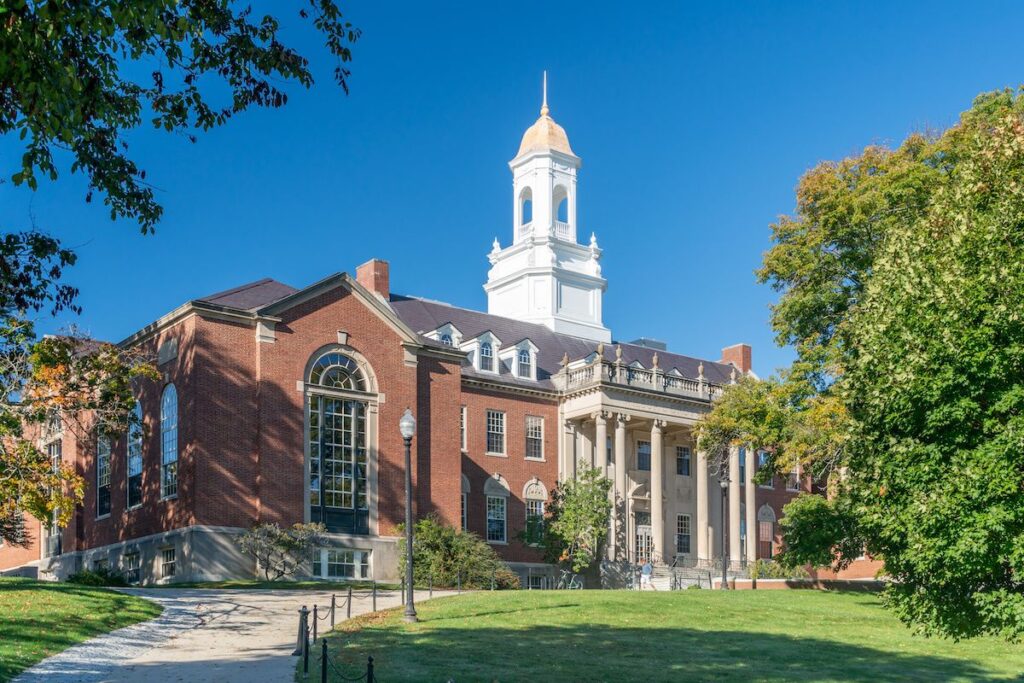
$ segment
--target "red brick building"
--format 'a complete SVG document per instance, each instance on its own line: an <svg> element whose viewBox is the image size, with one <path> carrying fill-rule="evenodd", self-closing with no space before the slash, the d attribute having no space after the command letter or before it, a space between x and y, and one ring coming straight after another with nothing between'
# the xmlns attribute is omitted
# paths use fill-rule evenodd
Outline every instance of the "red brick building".
<svg viewBox="0 0 1024 683"><path fill-rule="evenodd" d="M693 446L692 428L724 384L751 370L750 346L729 346L719 362L676 355L651 339L617 344L602 323L600 249L593 234L585 246L576 240L576 174L580 163L545 105L511 165L516 186L512 244L503 249L495 240L487 284L488 314L390 292L388 263L376 260L298 290L269 278L188 302L120 343L149 351L157 361L161 379L136 387L144 428L114 443L94 438L79 440L55 427L41 442L55 457L73 463L89 484L84 501L67 528L55 530L33 521L37 545L27 550L0 547L0 570L60 577L84 567L110 566L141 582L214 579L253 575L255 567L233 544L238 534L258 522L323 521L333 544L315 557L308 571L319 577L395 578L398 526L404 518L404 449L397 422L407 407L417 419L412 468L416 516L435 514L447 524L465 527L493 545L530 587L545 587L553 570L527 541L557 485L586 465L600 468L615 484L607 560L708 564L721 555L722 495L727 493L728 558L735 567L778 551L777 518L795 491L780 480L771 489L751 483L757 459L738 448L730 455L725 489Z"/></svg>

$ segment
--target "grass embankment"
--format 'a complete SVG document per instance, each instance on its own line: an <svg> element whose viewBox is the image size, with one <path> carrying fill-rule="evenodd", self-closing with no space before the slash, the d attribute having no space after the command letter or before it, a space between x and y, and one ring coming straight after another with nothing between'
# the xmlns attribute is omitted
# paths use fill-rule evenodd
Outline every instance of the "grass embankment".
<svg viewBox="0 0 1024 683"><path fill-rule="evenodd" d="M377 676L383 681L674 681L951 681L1019 679L1024 670L1024 647L989 638L957 643L915 636L882 606L878 595L811 591L702 591L655 593L615 591L542 591L486 592L436 599L419 605L420 624L403 624L401 608L359 617L341 625L329 640L329 648L347 677L363 674L367 655L374 656ZM311 680L319 680L319 643L311 654ZM331 681L343 680L332 672Z"/></svg>
<svg viewBox="0 0 1024 683"><path fill-rule="evenodd" d="M152 602L101 588L15 578L0 578L0 681L6 681L38 661L94 636L158 616L163 609Z"/></svg>

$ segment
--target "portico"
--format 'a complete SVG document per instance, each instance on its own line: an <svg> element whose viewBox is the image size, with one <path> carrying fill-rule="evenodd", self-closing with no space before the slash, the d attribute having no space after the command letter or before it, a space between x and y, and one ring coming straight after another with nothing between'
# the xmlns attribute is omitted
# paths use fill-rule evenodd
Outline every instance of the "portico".
<svg viewBox="0 0 1024 683"><path fill-rule="evenodd" d="M708 455L697 451L693 428L722 386L708 381L699 365L697 380L686 380L673 368L667 372L658 367L659 359L655 351L650 369L623 360L621 348L597 344L594 352L581 360L564 359L562 370L551 379L562 392L561 417L565 435L559 459L561 479L576 477L581 467L595 467L613 482L611 494L613 508L607 551L607 560L637 562L650 559L656 564L676 564L680 566L709 566L720 557L721 492L719 471L710 472ZM741 510L747 518L756 513L754 501L755 487L750 483L755 461L749 449L741 456L739 448L730 450L724 474L728 479L728 552L730 567L737 570L753 559L757 544L741 542ZM754 529L757 521L745 520L746 529Z"/></svg>

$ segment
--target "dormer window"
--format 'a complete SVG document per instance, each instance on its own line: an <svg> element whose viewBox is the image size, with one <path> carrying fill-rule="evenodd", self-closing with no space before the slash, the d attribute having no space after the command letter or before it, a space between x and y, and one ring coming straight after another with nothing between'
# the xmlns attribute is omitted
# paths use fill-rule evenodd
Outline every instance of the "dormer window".
<svg viewBox="0 0 1024 683"><path fill-rule="evenodd" d="M493 347L490 342L483 342L480 346L480 367L481 371L494 372L494 358Z"/></svg>
<svg viewBox="0 0 1024 683"><path fill-rule="evenodd" d="M451 334L447 333L443 333L440 337L440 342L447 346L454 346L453 341Z"/></svg>
<svg viewBox="0 0 1024 683"><path fill-rule="evenodd" d="M442 325L436 329L425 334L429 338L433 339L443 345L451 347L458 347L462 341L462 333L451 323L449 322Z"/></svg>
<svg viewBox="0 0 1024 683"><path fill-rule="evenodd" d="M523 348L518 350L517 373L520 378L532 378L533 374L532 365L532 358L530 350L527 348Z"/></svg>

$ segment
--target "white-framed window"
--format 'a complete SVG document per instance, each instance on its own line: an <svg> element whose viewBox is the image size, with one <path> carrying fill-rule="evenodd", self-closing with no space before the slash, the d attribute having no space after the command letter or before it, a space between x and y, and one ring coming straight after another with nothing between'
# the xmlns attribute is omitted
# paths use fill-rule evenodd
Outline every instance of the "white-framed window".
<svg viewBox="0 0 1024 683"><path fill-rule="evenodd" d="M464 491L461 495L461 527L463 531L468 530L468 495Z"/></svg>
<svg viewBox="0 0 1024 683"><path fill-rule="evenodd" d="M676 554L690 554L691 528L691 518L689 514L677 514L676 541Z"/></svg>
<svg viewBox="0 0 1024 683"><path fill-rule="evenodd" d="M176 572L176 550L173 548L165 548L161 550L161 576L164 578L169 578L175 576Z"/></svg>
<svg viewBox="0 0 1024 683"><path fill-rule="evenodd" d="M740 532L741 546L745 547L747 535L746 514L746 503L741 501L740 506Z"/></svg>
<svg viewBox="0 0 1024 683"><path fill-rule="evenodd" d="M440 337L440 342L447 346L454 346L453 340L451 334L447 333L443 333Z"/></svg>
<svg viewBox="0 0 1024 683"><path fill-rule="evenodd" d="M527 499L525 503L526 513L526 540L528 544L535 545L539 544L543 541L544 522L545 504L543 500L533 499Z"/></svg>
<svg viewBox="0 0 1024 683"><path fill-rule="evenodd" d="M651 443L648 441L638 441L636 445L637 459L637 470L642 471L650 471L651 467Z"/></svg>
<svg viewBox="0 0 1024 683"><path fill-rule="evenodd" d="M738 451L739 478L741 486L747 482L746 475L746 467L745 462L746 450L744 447L740 447Z"/></svg>
<svg viewBox="0 0 1024 683"><path fill-rule="evenodd" d="M676 447L676 465L677 475L686 476L690 476L691 472L691 451L689 446L683 446L681 445Z"/></svg>
<svg viewBox="0 0 1024 683"><path fill-rule="evenodd" d="M486 439L486 446L487 453L492 454L503 455L506 453L505 444L505 413L501 411L488 409L486 413L486 426L487 430Z"/></svg>
<svg viewBox="0 0 1024 683"><path fill-rule="evenodd" d="M313 564L312 573L315 577L327 579L366 579L370 577L369 566L370 551L342 548L320 548L313 551Z"/></svg>
<svg viewBox="0 0 1024 683"><path fill-rule="evenodd" d="M126 582L130 584L138 584L140 580L141 559L138 551L129 551L123 555L123 575Z"/></svg>
<svg viewBox="0 0 1024 683"><path fill-rule="evenodd" d="M487 541L492 542L505 543L507 539L507 529L506 520L507 498L502 496L487 496Z"/></svg>
<svg viewBox="0 0 1024 683"><path fill-rule="evenodd" d="M136 403L133 411L134 415L128 429L126 453L126 499L126 508L131 509L140 506L142 502L142 486L143 442L142 411L140 403Z"/></svg>
<svg viewBox="0 0 1024 683"><path fill-rule="evenodd" d="M111 438L101 434L97 438L96 457L96 484L97 488L96 517L103 517L110 514L111 508Z"/></svg>
<svg viewBox="0 0 1024 683"><path fill-rule="evenodd" d="M799 468L796 468L788 473L786 480L786 491L801 491Z"/></svg>
<svg viewBox="0 0 1024 683"><path fill-rule="evenodd" d="M480 344L480 367L481 371L494 372L494 356L493 345L489 342L485 341Z"/></svg>
<svg viewBox="0 0 1024 683"><path fill-rule="evenodd" d="M528 379L533 377L532 364L532 358L530 350L526 348L518 350L517 357L517 373L519 377Z"/></svg>
<svg viewBox="0 0 1024 683"><path fill-rule="evenodd" d="M526 420L526 458L542 460L544 456L543 440L544 422L543 417L527 415Z"/></svg>
<svg viewBox="0 0 1024 683"><path fill-rule="evenodd" d="M468 452L467 441L467 423L468 411L467 406L461 406L460 411L460 443L462 452Z"/></svg>
<svg viewBox="0 0 1024 683"><path fill-rule="evenodd" d="M178 403L176 391L173 383L169 383L164 389L161 402L161 498L176 497L178 488Z"/></svg>

